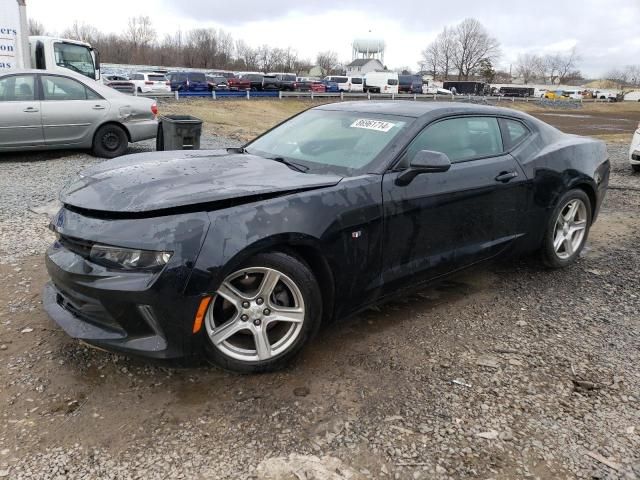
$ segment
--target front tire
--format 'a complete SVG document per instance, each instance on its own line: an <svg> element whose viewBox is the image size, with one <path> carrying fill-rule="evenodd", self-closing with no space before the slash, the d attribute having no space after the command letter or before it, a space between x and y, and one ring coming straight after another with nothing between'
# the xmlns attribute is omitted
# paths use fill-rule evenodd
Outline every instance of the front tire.
<svg viewBox="0 0 640 480"><path fill-rule="evenodd" d="M542 252L542 259L545 265L551 268L563 268L575 262L579 256L587 240L592 218L592 214L590 201L584 190L575 189L567 192L559 200L548 221L547 228L543 241Z"/></svg>
<svg viewBox="0 0 640 480"><path fill-rule="evenodd" d="M205 350L212 363L224 369L240 373L254 373L278 370L286 366L318 331L322 317L322 300L318 284L309 267L302 261L292 256L279 252L258 254L227 276L220 286L209 307L205 317L206 337Z"/></svg>
<svg viewBox="0 0 640 480"><path fill-rule="evenodd" d="M105 158L114 158L122 155L127 152L128 144L128 140L127 135L123 128L114 124L109 124L103 126L98 129L94 137L93 145L92 149L95 156Z"/></svg>

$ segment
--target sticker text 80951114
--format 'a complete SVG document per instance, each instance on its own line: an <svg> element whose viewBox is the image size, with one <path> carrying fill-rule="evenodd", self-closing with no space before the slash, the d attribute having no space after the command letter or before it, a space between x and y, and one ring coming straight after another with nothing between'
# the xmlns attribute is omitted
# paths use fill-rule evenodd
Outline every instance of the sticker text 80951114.
<svg viewBox="0 0 640 480"><path fill-rule="evenodd" d="M359 128L372 130L386 133L387 132L392 129L395 125L394 123L380 120L366 119L357 119L349 126L352 128Z"/></svg>

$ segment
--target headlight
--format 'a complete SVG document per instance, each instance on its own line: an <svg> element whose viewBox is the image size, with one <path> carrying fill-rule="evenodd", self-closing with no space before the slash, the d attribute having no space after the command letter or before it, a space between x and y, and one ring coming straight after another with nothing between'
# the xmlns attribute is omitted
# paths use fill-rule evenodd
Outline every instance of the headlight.
<svg viewBox="0 0 640 480"><path fill-rule="evenodd" d="M117 268L127 270L158 270L165 266L172 256L172 252L142 250L132 249L96 244L92 246L90 253L90 260L96 263L112 268Z"/></svg>

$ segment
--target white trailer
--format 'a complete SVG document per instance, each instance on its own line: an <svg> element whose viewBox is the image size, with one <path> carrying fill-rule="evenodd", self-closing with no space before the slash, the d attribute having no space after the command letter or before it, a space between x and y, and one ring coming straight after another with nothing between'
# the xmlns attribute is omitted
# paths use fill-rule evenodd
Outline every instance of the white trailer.
<svg viewBox="0 0 640 480"><path fill-rule="evenodd" d="M33 69L59 70L64 71L71 70L96 80L100 79L99 53L89 43L68 39L44 36L28 36L28 27L25 0L0 0L0 73L16 69Z"/></svg>

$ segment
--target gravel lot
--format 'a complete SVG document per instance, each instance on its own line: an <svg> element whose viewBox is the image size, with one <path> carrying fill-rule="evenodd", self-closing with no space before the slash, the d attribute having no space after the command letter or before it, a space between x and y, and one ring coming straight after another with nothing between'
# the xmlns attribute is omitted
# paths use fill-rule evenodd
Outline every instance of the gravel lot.
<svg viewBox="0 0 640 480"><path fill-rule="evenodd" d="M370 310L354 319L326 328L290 369L274 374L241 377L200 365L178 366L132 359L87 347L69 339L45 316L38 296L47 277L41 256L50 239L46 216L28 210L54 202L58 189L81 169L99 160L83 154L65 152L0 158L0 386L0 478L22 479L139 478L261 479L470 478L492 479L603 478L640 478L640 254L637 243L640 230L640 175L632 175L626 161L627 144L611 143L609 149L613 164L611 189L583 259L564 271L544 271L535 259L524 259L468 272L445 283ZM230 140L206 136L206 147L229 145Z"/></svg>

